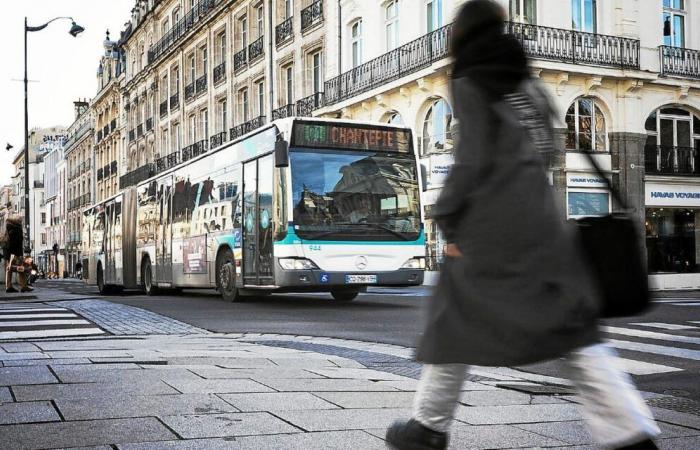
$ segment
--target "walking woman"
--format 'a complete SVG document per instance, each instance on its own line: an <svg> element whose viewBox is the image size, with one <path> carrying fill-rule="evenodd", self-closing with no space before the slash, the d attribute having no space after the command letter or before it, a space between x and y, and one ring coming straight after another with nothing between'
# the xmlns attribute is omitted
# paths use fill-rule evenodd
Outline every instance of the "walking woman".
<svg viewBox="0 0 700 450"><path fill-rule="evenodd" d="M460 130L453 167L433 213L447 240L445 264L433 298L429 301L427 325L418 348L417 359L425 364L414 402L413 417L407 422L396 422L387 432L387 441L396 449L446 449L448 432L469 365L494 366L514 366L563 357L571 370L571 378L580 393L583 414L593 437L607 448L634 449L657 449L652 439L659 431L650 413L628 375L616 369L613 351L601 343L597 323L601 301L596 286L581 258L574 229L567 225L562 208L558 208L546 175L545 161L553 149L551 122L553 112L541 87L530 75L526 58L518 40L504 32L505 11L493 0L470 0L461 8L453 28L453 51L452 92Z"/></svg>
<svg viewBox="0 0 700 450"><path fill-rule="evenodd" d="M6 293L14 293L19 292L13 287L12 278L12 266L21 265L23 260L23 232L21 219L17 217L11 217L6 220L5 227L5 235L3 239L3 249L6 262ZM18 272L18 276L21 292L28 292L32 290L28 286L26 273L22 272Z"/></svg>

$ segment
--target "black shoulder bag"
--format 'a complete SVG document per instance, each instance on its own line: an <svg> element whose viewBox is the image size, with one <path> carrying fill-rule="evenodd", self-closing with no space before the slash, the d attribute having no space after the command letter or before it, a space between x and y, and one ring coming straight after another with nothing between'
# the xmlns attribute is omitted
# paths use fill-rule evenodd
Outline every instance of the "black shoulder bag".
<svg viewBox="0 0 700 450"><path fill-rule="evenodd" d="M631 316L644 312L651 304L648 286L648 279L644 255L641 247L642 243L636 221L628 214L623 212L594 217L587 217L573 221L578 228L584 254L598 282L601 291L603 304L600 317L609 318ZM505 103L510 106L529 135L536 149L550 152L553 145L550 132L546 131L545 118L528 93L520 92L504 96ZM585 154L598 175L604 180L613 197L623 209L627 210L626 204L590 154Z"/></svg>

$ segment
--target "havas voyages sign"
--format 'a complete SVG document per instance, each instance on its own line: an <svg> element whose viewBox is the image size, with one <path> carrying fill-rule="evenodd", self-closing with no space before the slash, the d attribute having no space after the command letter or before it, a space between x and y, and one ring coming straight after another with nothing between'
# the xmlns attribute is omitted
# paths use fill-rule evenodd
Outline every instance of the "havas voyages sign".
<svg viewBox="0 0 700 450"><path fill-rule="evenodd" d="M682 185L659 183L653 183L647 182L645 185L645 206L692 207L700 207L700 185L692 185L690 184Z"/></svg>

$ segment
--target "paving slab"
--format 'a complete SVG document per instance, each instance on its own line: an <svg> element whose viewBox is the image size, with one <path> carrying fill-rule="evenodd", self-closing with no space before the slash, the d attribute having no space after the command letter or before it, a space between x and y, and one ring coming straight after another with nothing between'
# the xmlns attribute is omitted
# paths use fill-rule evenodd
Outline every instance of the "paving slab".
<svg viewBox="0 0 700 450"><path fill-rule="evenodd" d="M0 361L4 362L18 360L48 359L51 357L43 353L39 352L21 352L19 353L0 353Z"/></svg>
<svg viewBox="0 0 700 450"><path fill-rule="evenodd" d="M350 368L340 367L342 368L337 368L315 369L317 368L308 369L308 371L330 378L337 379L348 379L369 380L400 381L411 380L409 378L394 374L377 370L364 368Z"/></svg>
<svg viewBox="0 0 700 450"><path fill-rule="evenodd" d="M139 418L96 421L58 422L35 424L8 425L0 426L0 449L28 450L63 447L68 448L132 442L146 442L177 439L177 437L155 418Z"/></svg>
<svg viewBox="0 0 700 450"><path fill-rule="evenodd" d="M0 386L7 386L30 385L38 384L57 383L58 381L48 369L46 366L35 366L33 367L4 367L0 368Z"/></svg>
<svg viewBox="0 0 700 450"><path fill-rule="evenodd" d="M412 380L391 381L378 381L375 383L385 386L391 387L401 391L416 392L418 385L418 380ZM465 381L462 386L461 391L484 390L495 390L500 389L495 386L479 383L480 382Z"/></svg>
<svg viewBox="0 0 700 450"><path fill-rule="evenodd" d="M686 427L700 429L700 416L654 407L651 408L654 417L656 420Z"/></svg>
<svg viewBox="0 0 700 450"><path fill-rule="evenodd" d="M332 360L330 357L326 358L320 358L316 355L310 355L309 357L303 358L298 357L276 358L270 358L271 362L276 365L284 367L315 368L326 368L349 367L354 367L363 368L364 366L354 361L343 359Z"/></svg>
<svg viewBox="0 0 700 450"><path fill-rule="evenodd" d="M46 401L42 402L5 403L0 404L0 425L27 423L49 422L54 421L60 421L61 419L51 402Z"/></svg>
<svg viewBox="0 0 700 450"><path fill-rule="evenodd" d="M323 376L300 368L272 366L264 368L251 368L247 369L239 368L224 368L208 366L201 366L187 369L206 379L224 379L247 378L324 378Z"/></svg>
<svg viewBox="0 0 700 450"><path fill-rule="evenodd" d="M228 393L253 392L273 392L273 389L255 381L248 379L217 379L207 380L199 378L194 380L167 380L166 382L171 386L183 393L189 394Z"/></svg>
<svg viewBox="0 0 700 450"><path fill-rule="evenodd" d="M700 446L700 440L696 437L685 437L681 438L660 439L657 443L661 450L697 450Z"/></svg>
<svg viewBox="0 0 700 450"><path fill-rule="evenodd" d="M556 397L545 395L532 395L505 389L495 389L497 390L477 391L462 392L460 396L460 402L469 406L491 406L514 405L523 405L549 403L561 403L566 401Z"/></svg>
<svg viewBox="0 0 700 450"><path fill-rule="evenodd" d="M207 414L237 412L237 409L214 395L202 394L179 394L175 395L137 396L133 395L117 397L67 400L56 400L57 406L66 420L104 419L155 416L165 416L181 414Z"/></svg>
<svg viewBox="0 0 700 450"><path fill-rule="evenodd" d="M0 387L0 404L3 403L13 402L14 400L8 387Z"/></svg>
<svg viewBox="0 0 700 450"><path fill-rule="evenodd" d="M144 444L130 444L118 445L118 450L257 450L264 449L287 450L343 450L352 449L375 450L387 450L384 441L362 431L336 431L332 432L302 433L289 434L256 436L221 439L202 439L156 442Z"/></svg>
<svg viewBox="0 0 700 450"><path fill-rule="evenodd" d="M71 365L84 364L91 364L90 360L86 358L71 358L59 359L45 358L43 359L26 359L6 361L4 363L5 367L35 366L58 365L67 364Z"/></svg>
<svg viewBox="0 0 700 450"><path fill-rule="evenodd" d="M313 392L336 391L358 391L362 392L381 391L397 391L393 387L380 384L375 382L364 380L336 379L267 379L259 378L255 380L278 391L295 392Z"/></svg>
<svg viewBox="0 0 700 450"><path fill-rule="evenodd" d="M156 395L181 394L177 390L160 381L155 382L147 380L140 382L118 383L91 383L15 386L13 390L17 401L73 399L103 398L112 397L128 394L133 395Z"/></svg>
<svg viewBox="0 0 700 450"><path fill-rule="evenodd" d="M31 343L25 342L17 342L13 343L8 343L0 344L0 348L2 348L5 352L12 353L16 353L23 352L21 353L32 352L41 352L41 350L35 345ZM1 355L0 359L2 359Z"/></svg>
<svg viewBox="0 0 700 450"><path fill-rule="evenodd" d="M459 406L456 411L455 418L468 424L477 425L511 424L566 421L581 420L581 417L575 404L546 404L544 405L517 405L495 406Z"/></svg>
<svg viewBox="0 0 700 450"><path fill-rule="evenodd" d="M274 392L272 393L255 393L233 394L220 394L218 396L238 409L242 411L281 411L302 410L339 409L337 406L309 393L303 392L296 392L288 393Z"/></svg>
<svg viewBox="0 0 700 450"><path fill-rule="evenodd" d="M58 366L53 369L57 377L64 383L100 383L117 382L128 383L134 381L154 380L175 381L201 380L202 378L185 369L176 370L144 369L137 368L137 370L125 369L116 369L106 368L97 370L89 366L83 367L78 367L72 366L68 367L62 366Z"/></svg>
<svg viewBox="0 0 700 450"><path fill-rule="evenodd" d="M275 412L276 415L286 421L307 431L325 431L380 428L386 428L396 419L411 417L411 410L407 408L403 409L350 409L328 410L288 411Z"/></svg>
<svg viewBox="0 0 700 450"><path fill-rule="evenodd" d="M174 431L185 439L197 438L264 435L269 434L294 433L301 430L266 412L253 412L251 413L238 413L191 415L163 416L161 420Z"/></svg>
<svg viewBox="0 0 700 450"><path fill-rule="evenodd" d="M415 394L414 392L316 392L314 395L346 409L371 408L411 408Z"/></svg>
<svg viewBox="0 0 700 450"><path fill-rule="evenodd" d="M259 368L277 366L274 362L266 358L257 358L252 356L247 358L235 357L224 358L222 357L195 357L186 358L174 357L163 358L170 365L188 365L192 364L203 365L220 366L226 368Z"/></svg>

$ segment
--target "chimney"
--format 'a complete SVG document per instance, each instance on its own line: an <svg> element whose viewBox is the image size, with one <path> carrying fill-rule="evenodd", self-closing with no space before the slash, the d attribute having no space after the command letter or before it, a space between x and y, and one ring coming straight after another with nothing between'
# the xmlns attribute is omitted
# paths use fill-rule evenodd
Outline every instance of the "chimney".
<svg viewBox="0 0 700 450"><path fill-rule="evenodd" d="M74 101L74 105L75 117L76 119L80 117L88 108L89 105L86 99L84 99L80 100Z"/></svg>

